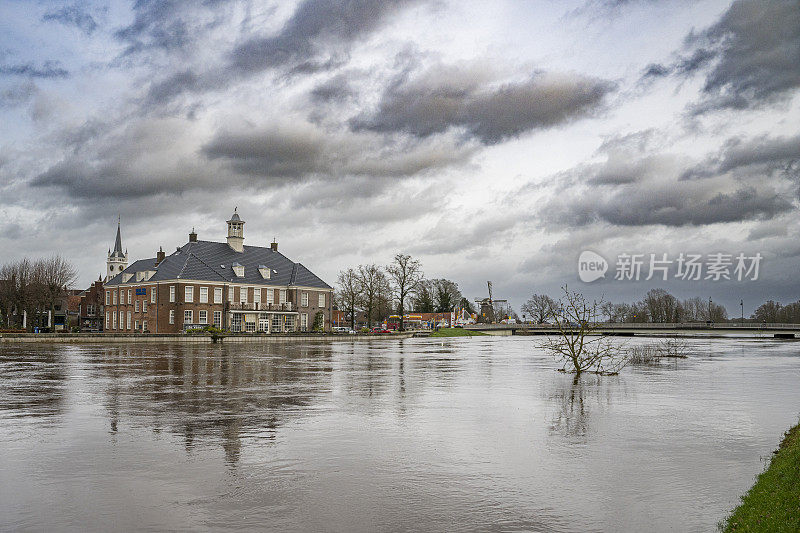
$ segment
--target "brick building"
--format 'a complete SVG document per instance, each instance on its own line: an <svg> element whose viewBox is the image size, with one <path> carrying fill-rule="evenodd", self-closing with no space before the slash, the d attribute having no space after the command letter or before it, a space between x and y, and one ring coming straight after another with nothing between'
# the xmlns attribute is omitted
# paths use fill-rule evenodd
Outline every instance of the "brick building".
<svg viewBox="0 0 800 533"><path fill-rule="evenodd" d="M119 227L114 252L109 255L108 270L123 268L104 284L104 332L142 332L173 333L210 325L236 332L277 332L310 331L318 319L325 331L331 330L333 289L303 265L292 261L279 252L277 243L273 242L270 247L244 246L243 228L245 223L235 211L229 222L227 242L200 241L192 230L187 243L168 256L160 249L155 258L141 259L127 266L127 254L122 254Z"/></svg>
<svg viewBox="0 0 800 533"><path fill-rule="evenodd" d="M87 289L80 294L80 302L78 310L79 318L79 327L81 331L92 332L99 332L103 331L104 319L104 296L103 283L102 279L98 279Z"/></svg>

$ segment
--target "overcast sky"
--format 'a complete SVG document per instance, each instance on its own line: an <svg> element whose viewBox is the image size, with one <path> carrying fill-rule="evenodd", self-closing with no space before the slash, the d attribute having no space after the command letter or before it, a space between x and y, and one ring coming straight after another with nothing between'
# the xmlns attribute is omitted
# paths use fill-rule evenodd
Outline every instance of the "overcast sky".
<svg viewBox="0 0 800 533"><path fill-rule="evenodd" d="M236 206L245 222L245 244L266 246L276 236L283 252L333 284L340 269L362 263L387 264L398 251L420 258L427 276L453 278L470 299L484 294L486 281L493 280L496 297L509 297L516 308L533 292L556 294L563 283L615 301L639 299L650 287L664 287L680 297L712 297L738 316L741 297L747 313L768 297L785 302L800 299L800 217L800 3L796 0L705 1L589 0L516 1L414 0L197 1L167 0L43 2L4 0L0 12L0 261L60 253L79 266L82 287L104 272L106 252L113 244L118 214L122 219L123 243L133 259L153 256L160 245L169 251L186 242L192 227L206 240L224 240L227 220ZM667 254L674 259L680 253L763 254L758 281L614 281L614 263L620 254ZM582 250L593 250L612 263L606 277L589 284L578 281L577 259Z"/></svg>

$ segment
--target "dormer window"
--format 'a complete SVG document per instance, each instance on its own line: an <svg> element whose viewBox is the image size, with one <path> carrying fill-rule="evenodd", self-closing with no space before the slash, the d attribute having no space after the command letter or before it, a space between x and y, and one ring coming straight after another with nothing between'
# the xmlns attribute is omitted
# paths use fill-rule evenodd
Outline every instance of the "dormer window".
<svg viewBox="0 0 800 533"><path fill-rule="evenodd" d="M271 273L271 269L264 265L259 265L258 269L260 274L263 279L270 279Z"/></svg>
<svg viewBox="0 0 800 533"><path fill-rule="evenodd" d="M131 273L123 273L122 283L127 283L133 276L133 274Z"/></svg>
<svg viewBox="0 0 800 533"><path fill-rule="evenodd" d="M234 274L238 277L244 277L244 266L237 262L232 264L232 268L234 272Z"/></svg>

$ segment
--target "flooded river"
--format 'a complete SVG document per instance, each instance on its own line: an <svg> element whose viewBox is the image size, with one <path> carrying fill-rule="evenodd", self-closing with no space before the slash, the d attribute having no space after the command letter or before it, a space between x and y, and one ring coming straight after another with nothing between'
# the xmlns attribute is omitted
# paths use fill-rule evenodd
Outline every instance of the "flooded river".
<svg viewBox="0 0 800 533"><path fill-rule="evenodd" d="M573 376L556 372L557 364L536 346L535 337L479 337L471 338L211 345L0 345L0 530L72 531L152 530L399 531L712 531L747 490L786 430L800 416L800 343L767 339L690 339L690 359L624 369L619 376ZM636 337L629 344L654 342Z"/></svg>

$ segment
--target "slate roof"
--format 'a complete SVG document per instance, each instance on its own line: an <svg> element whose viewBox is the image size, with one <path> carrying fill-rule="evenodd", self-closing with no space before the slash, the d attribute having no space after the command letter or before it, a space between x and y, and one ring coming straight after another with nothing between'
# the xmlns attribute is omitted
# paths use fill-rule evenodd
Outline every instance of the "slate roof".
<svg viewBox="0 0 800 533"><path fill-rule="evenodd" d="M300 263L295 263L282 254L267 247L244 246L241 253L233 250L226 242L197 241L187 243L172 254L166 257L159 265L155 266L156 258L149 258L136 261L119 274L107 282L106 286L137 284L135 275L126 283L122 282L124 272L134 274L141 271L155 270L157 272L147 281L157 281L179 279L219 282L229 282L253 285L286 286L299 286L328 289L333 288ZM233 263L239 263L245 267L245 276L237 277L233 271ZM259 266L266 266L272 270L270 279L263 279L259 271Z"/></svg>

